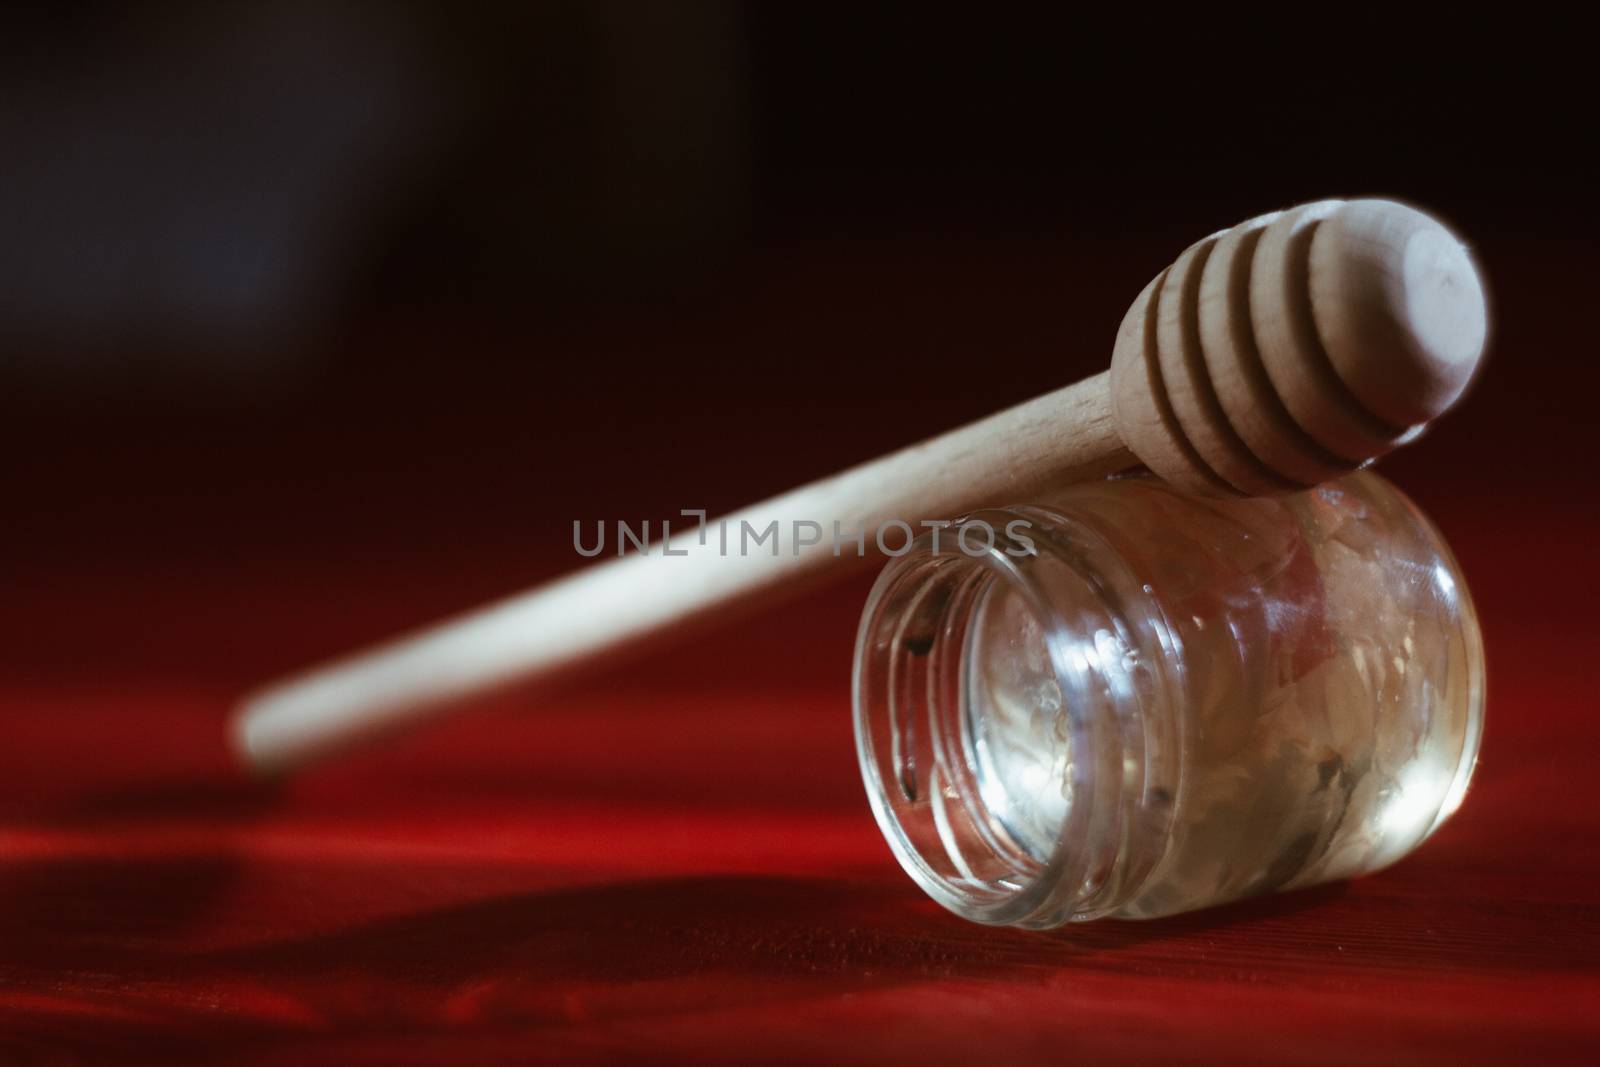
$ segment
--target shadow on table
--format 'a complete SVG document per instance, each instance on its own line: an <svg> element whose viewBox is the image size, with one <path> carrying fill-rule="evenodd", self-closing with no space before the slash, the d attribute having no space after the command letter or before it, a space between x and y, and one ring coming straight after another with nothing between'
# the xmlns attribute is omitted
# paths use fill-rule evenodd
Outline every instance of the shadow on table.
<svg viewBox="0 0 1600 1067"><path fill-rule="evenodd" d="M0 966L0 1018L13 1048L74 1048L97 1057L187 1062L318 1041L510 1034L691 1012L755 1008L931 981L1024 978L1060 968L1139 969L1129 956L1160 956L1160 943L1317 907L1342 891L1336 886L1149 923L1100 922L1046 934L981 927L948 915L899 878L868 881L814 877L714 876L649 880L510 895L361 924L327 934L221 951L185 950L176 936L190 916L206 910L232 877L228 860L103 861L47 866L0 892L0 944L19 969ZM73 1000L68 1011L31 1008L26 993L53 983Z"/></svg>
<svg viewBox="0 0 1600 1067"><path fill-rule="evenodd" d="M800 877L725 876L652 880L514 895L367 924L323 936L259 946L219 955L215 962L289 979L319 974L382 974L385 981L441 987L498 974L516 982L603 983L657 981L702 974L784 977L822 976L869 985L926 977L984 977L1017 967L1050 966L1317 906L1339 896L1344 887L1331 886L1153 922L1098 922L1045 933L979 926L946 914L908 883Z"/></svg>
<svg viewBox="0 0 1600 1067"><path fill-rule="evenodd" d="M0 853L0 952L6 962L56 968L120 968L132 959L144 961L171 955L192 923L211 911L238 875L238 859L226 845L226 834L210 834L200 843L164 829L174 817L187 817L188 828L235 825L269 809L274 793L255 784L216 783L114 790L55 805L7 811L7 821L26 830L31 846Z"/></svg>

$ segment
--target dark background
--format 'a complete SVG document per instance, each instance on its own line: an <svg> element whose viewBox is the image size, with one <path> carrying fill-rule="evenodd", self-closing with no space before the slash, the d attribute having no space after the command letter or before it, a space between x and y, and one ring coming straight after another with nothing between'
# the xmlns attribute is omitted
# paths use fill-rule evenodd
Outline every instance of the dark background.
<svg viewBox="0 0 1600 1067"><path fill-rule="evenodd" d="M4 433L6 571L16 588L86 586L59 619L23 613L0 654L5 670L80 668L113 657L132 667L273 671L569 566L570 520L663 518L683 507L729 508L1104 368L1121 311L1149 278L1196 237L1267 210L1319 196L1394 195L1452 221L1477 249L1494 297L1494 360L1468 406L1390 468L1435 510L1467 489L1505 516L1548 481L1561 496L1555 522L1587 510L1592 345L1586 326L1595 232L1587 62L1562 27L1367 13L1093 17L1049 7L570 3L535 4L68 5L8 12L0 50L0 433ZM212 657L164 603L200 573L233 578L332 559L432 574L429 597L354 628L335 610L244 650L223 617L200 640L232 643ZM100 565L165 577L165 592L91 610Z"/></svg>
<svg viewBox="0 0 1600 1067"><path fill-rule="evenodd" d="M1411 17L1389 8L1085 15L1061 5L574 3L82 4L5 8L0 37L0 1054L240 1055L302 1043L351 1063L500 1058L531 1034L569 1052L672 1049L700 1059L731 1026L779 1057L839 1053L829 1034L876 1027L854 1054L1084 1055L1323 1062L1358 1036L1372 1063L1433 1053L1591 1052L1600 943L1592 789L1596 394L1593 60L1582 32L1518 9ZM1059 938L976 930L935 912L894 867L863 805L847 723L850 646L865 579L551 694L509 699L511 714L467 720L268 791L242 783L222 746L230 701L259 681L571 569L570 523L724 511L1103 369L1126 304L1191 241L1248 217L1310 198L1403 197L1448 219L1475 249L1492 294L1491 362L1464 407L1382 468L1435 516L1458 553L1484 619L1492 684L1485 758L1464 811L1415 860L1352 887L1157 924L1103 924Z"/></svg>

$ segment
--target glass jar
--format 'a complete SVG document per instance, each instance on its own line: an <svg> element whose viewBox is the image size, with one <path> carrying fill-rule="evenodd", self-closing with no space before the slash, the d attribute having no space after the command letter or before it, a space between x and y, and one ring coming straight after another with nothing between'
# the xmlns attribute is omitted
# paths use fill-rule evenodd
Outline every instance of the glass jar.
<svg viewBox="0 0 1600 1067"><path fill-rule="evenodd" d="M858 752L874 813L901 864L934 899L969 920L1040 928L1101 917L1149 918L1374 871L1406 855L1458 808L1475 763L1483 720L1484 664L1479 626L1456 563L1431 522L1388 481L1367 471L1289 497L1222 500L1194 497L1145 476L1072 486L1037 505L974 513L956 524L978 532L958 540L953 529L928 531L883 570L866 605L857 641L853 685Z"/></svg>

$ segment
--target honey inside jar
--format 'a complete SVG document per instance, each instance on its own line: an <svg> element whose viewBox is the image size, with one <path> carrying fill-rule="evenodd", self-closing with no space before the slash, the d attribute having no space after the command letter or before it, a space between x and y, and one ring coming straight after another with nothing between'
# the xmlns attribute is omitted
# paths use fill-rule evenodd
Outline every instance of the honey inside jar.
<svg viewBox="0 0 1600 1067"><path fill-rule="evenodd" d="M1377 870L1414 849L1459 806L1476 757L1483 716L1483 653L1476 620L1455 562L1436 530L1398 490L1374 473L1360 473L1291 497L1221 500L1185 495L1152 478L1129 478L1072 487L1041 503L973 516L998 529L1025 518L1027 552L1003 539L984 557L933 551L927 538L885 569L866 608L857 649L856 724L863 770L875 813L903 867L940 903L975 920L1043 927L1102 916L1153 917Z"/></svg>

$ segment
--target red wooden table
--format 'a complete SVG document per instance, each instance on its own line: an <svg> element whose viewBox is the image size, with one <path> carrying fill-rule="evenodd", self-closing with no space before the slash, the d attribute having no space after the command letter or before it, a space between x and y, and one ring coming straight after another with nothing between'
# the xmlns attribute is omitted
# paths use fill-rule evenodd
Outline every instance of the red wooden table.
<svg viewBox="0 0 1600 1067"><path fill-rule="evenodd" d="M804 457L778 448L729 468L716 446L769 420L798 433L802 413L715 405L717 419L665 415L638 399L615 422L527 425L514 411L538 400L537 375L508 361L476 410L452 413L414 400L395 414L333 403L251 434L228 431L233 414L84 415L53 436L53 413L15 424L0 660L0 1063L141 1061L471 1063L537 1058L829 1061L1360 1063L1600 1059L1600 813L1593 719L1598 674L1592 473L1507 452L1506 442L1535 435L1544 456L1583 454L1595 371L1544 355L1574 341L1546 311L1579 304L1574 272L1539 268L1549 250L1516 248L1490 258L1503 309L1499 359L1468 410L1388 470L1436 516L1458 550L1486 623L1490 671L1489 728L1477 779L1460 814L1415 856L1372 878L1151 923L1102 922L1045 934L978 928L939 911L896 868L863 802L850 739L846 681L860 582L538 701L524 700L278 786L244 781L222 746L222 716L242 685L566 568L570 518L633 517L622 496L643 493L647 508L729 504L970 414L1049 378L940 402L931 382L925 411L887 425L845 417L904 394L885 372ZM612 442L590 469L641 460L668 431L683 445L681 469L652 497L647 476L584 497L555 465L573 436ZM947 299L1015 312L1008 279L1037 274L1037 258L991 260L949 278Z"/></svg>

